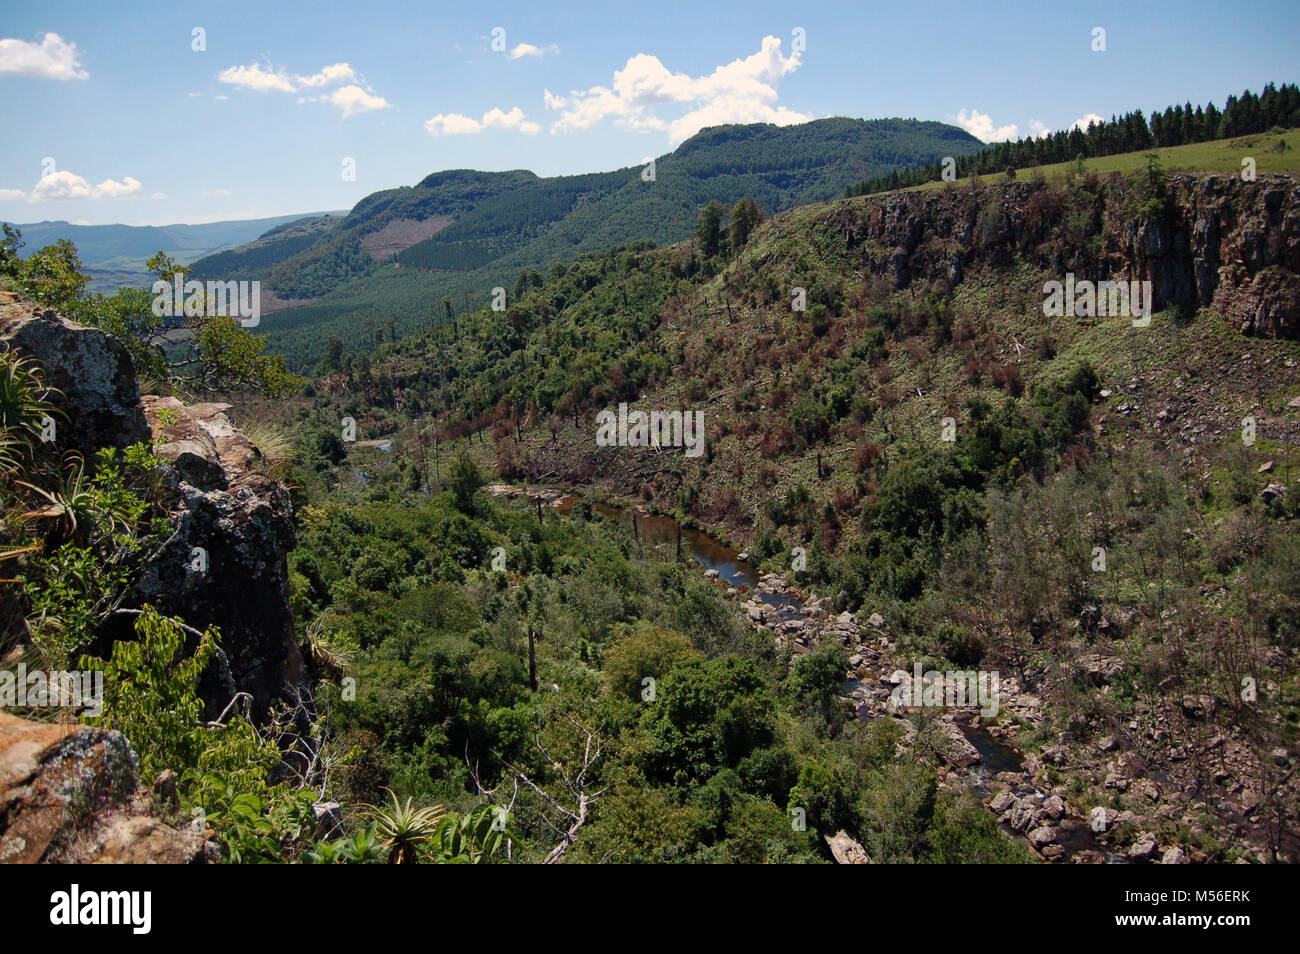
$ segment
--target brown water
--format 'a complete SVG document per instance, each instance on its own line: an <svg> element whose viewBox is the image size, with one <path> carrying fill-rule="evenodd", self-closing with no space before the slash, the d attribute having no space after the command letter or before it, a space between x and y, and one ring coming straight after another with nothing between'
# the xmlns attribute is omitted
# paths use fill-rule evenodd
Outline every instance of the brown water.
<svg viewBox="0 0 1300 954"><path fill-rule="evenodd" d="M699 530L682 526L671 516L597 502L592 504L593 512L615 521L627 532L633 535L643 544L669 556L675 555L680 545L680 553L689 556L707 569L716 570L721 579L733 586L752 589L758 584L759 576L757 569L749 562L741 560L737 551ZM579 497L570 494L556 502L555 507L560 513L569 514Z"/></svg>
<svg viewBox="0 0 1300 954"><path fill-rule="evenodd" d="M592 512L615 522L626 532L667 559L675 559L679 554L688 556L707 570L715 570L722 581L742 591L747 591L762 603L773 606L783 620L801 617L803 607L789 595L756 590L761 576L754 564L741 558L738 552L705 532L682 525L670 516L648 512L638 508L623 507L595 501L592 505ZM557 500L553 506L560 514L570 514L580 495L570 494Z"/></svg>

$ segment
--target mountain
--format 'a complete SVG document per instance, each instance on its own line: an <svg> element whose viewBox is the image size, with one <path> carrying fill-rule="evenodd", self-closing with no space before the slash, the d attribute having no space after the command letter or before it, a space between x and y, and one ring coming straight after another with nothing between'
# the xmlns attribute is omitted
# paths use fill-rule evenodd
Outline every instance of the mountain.
<svg viewBox="0 0 1300 954"><path fill-rule="evenodd" d="M75 225L65 221L48 221L14 225L21 231L25 245L19 252L24 258L61 239L71 240L92 279L88 290L109 292L124 285L143 286L150 280L143 263L160 250L186 264L224 249L252 242L283 225L304 219L304 213L255 219L224 221L194 225L180 224L161 226L97 225ZM337 212L307 214L317 216L342 214Z"/></svg>
<svg viewBox="0 0 1300 954"><path fill-rule="evenodd" d="M265 325L273 346L301 367L320 359L328 335L337 334L351 351L369 347L364 318L393 318L403 333L428 326L441 316L444 295L452 298L459 313L485 302L495 286L512 287L520 272L545 268L579 254L633 241L676 242L690 235L702 207L715 198L728 206L748 196L768 214L840 195L850 184L903 167L974 153L982 143L956 126L906 119L867 120L830 118L793 126L761 124L707 128L651 164L602 173L542 178L528 171L490 172L455 170L434 173L415 185L372 194L302 250L286 237L194 263L200 277L260 277L276 298L313 302L278 313Z"/></svg>

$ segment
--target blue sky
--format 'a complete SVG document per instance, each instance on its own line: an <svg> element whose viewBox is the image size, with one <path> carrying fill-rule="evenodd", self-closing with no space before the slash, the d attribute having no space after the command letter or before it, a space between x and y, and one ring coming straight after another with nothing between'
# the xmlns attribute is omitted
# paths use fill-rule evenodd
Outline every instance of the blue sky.
<svg viewBox="0 0 1300 954"><path fill-rule="evenodd" d="M757 121L794 122L834 115L870 118L901 116L960 123L986 140L1066 127L1083 117L1222 99L1230 92L1300 79L1300 4L1262 2L1228 8L1220 3L843 3L737 2L547 3L221 2L0 2L0 220L146 224L214 221L349 207L371 191L411 184L440 168L528 169L545 176L621 168L665 153L702 124ZM1093 51L1093 28L1105 29L1105 52ZM354 160L355 178L344 177L344 159ZM204 50L195 51L194 29L201 27Z"/></svg>

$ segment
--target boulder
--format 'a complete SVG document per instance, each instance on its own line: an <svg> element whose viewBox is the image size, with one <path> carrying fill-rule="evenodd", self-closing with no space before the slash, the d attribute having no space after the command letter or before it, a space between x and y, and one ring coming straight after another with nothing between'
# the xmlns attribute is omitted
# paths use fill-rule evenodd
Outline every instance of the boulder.
<svg viewBox="0 0 1300 954"><path fill-rule="evenodd" d="M140 403L140 395L131 356L120 342L100 330L58 317L52 310L36 310L23 304L6 306L0 319L0 348L8 347L39 361L44 371L43 381L59 390L49 400L67 416L56 418L56 446L62 450L75 450L90 462L101 447L124 448L150 439L150 431Z"/></svg>
<svg viewBox="0 0 1300 954"><path fill-rule="evenodd" d="M1143 832L1133 844L1128 848L1127 857L1132 861L1145 861L1150 859L1155 852L1157 847L1156 836L1149 832Z"/></svg>
<svg viewBox="0 0 1300 954"><path fill-rule="evenodd" d="M836 862L840 864L872 864L873 862L861 844L852 838L843 830L839 830L833 835L825 835L825 840Z"/></svg>
<svg viewBox="0 0 1300 954"><path fill-rule="evenodd" d="M1057 834L1055 830L1047 826L1043 826L1032 830L1026 836L1030 843L1036 850L1040 850L1053 843L1057 840Z"/></svg>
<svg viewBox="0 0 1300 954"><path fill-rule="evenodd" d="M1100 687L1108 684L1124 670L1125 666L1124 661L1118 657L1105 655L1097 653L1090 653L1079 657L1077 664L1079 672L1094 686Z"/></svg>
<svg viewBox="0 0 1300 954"><path fill-rule="evenodd" d="M31 722L0 712L0 862L187 863L214 860L215 849L197 833L173 826L146 813L150 792L140 789L136 756L121 733L77 724L44 724Z"/></svg>

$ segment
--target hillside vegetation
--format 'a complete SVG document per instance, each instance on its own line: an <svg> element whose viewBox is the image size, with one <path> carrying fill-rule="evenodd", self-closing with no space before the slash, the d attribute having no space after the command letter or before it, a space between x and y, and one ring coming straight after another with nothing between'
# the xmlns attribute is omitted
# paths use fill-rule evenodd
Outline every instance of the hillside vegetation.
<svg viewBox="0 0 1300 954"><path fill-rule="evenodd" d="M715 198L729 205L748 195L769 213L836 196L860 177L975 151L980 142L960 129L939 123L897 119L869 121L835 118L789 127L762 125L707 128L655 162L652 182L644 166L587 175L540 178L529 172L485 173L462 170L434 173L415 186L376 193L363 200L336 226L305 250L285 259L279 253L290 246L281 241L249 256L266 262L265 287L281 299L321 299L277 314L266 326L272 345L295 367L312 367L323 355L328 336L337 334L349 351L370 350L375 342L364 321L394 319L402 335L425 329L446 318L445 298L456 315L478 309L496 286L510 287L521 269L543 269L577 255L636 240L664 243L679 241L691 233L699 208ZM399 220L423 221L435 216L452 216L453 223L429 238L378 262L361 247L364 238ZM242 257L196 262L197 272L212 277L227 265L242 269Z"/></svg>
<svg viewBox="0 0 1300 954"><path fill-rule="evenodd" d="M1291 177L1173 177L1148 162L1141 174L987 188L966 183L931 195L870 197L802 207L769 220L734 247L702 228L692 243L661 249L633 245L555 266L500 313L486 308L428 336L382 346L372 358L335 355L339 367L299 412L300 426L326 428L343 414L357 418L361 437L396 436L363 493L395 502L424 484L435 437L444 463L462 448L505 478L576 487L661 509L731 537L764 567L829 598L830 611L882 616L903 657L939 669L977 666L1013 674L1030 704L996 721L1029 755L1029 772L1085 817L1100 805L1126 819L1119 844L1141 854L1147 831L1200 857L1293 855L1298 798L1290 761L1300 715L1295 687L1300 551L1293 451L1300 437L1300 354L1294 325L1300 189ZM1154 277L1158 305L1148 328L1126 316L1045 318L1042 283L1068 269L1093 278L1137 268ZM623 402L646 409L702 409L709 439L697 460L670 449L596 447L594 414ZM1217 285L1196 285L1192 259L1225 250ZM414 552L385 569L386 587L423 571ZM1207 220L1237 225L1206 243ZM1274 281L1289 289L1277 305L1264 304ZM793 289L806 291L807 311L791 309ZM376 461L358 449L347 456L366 469ZM807 552L806 570L792 565L796 546ZM344 570L322 573L322 594ZM870 841L870 822L848 825Z"/></svg>

